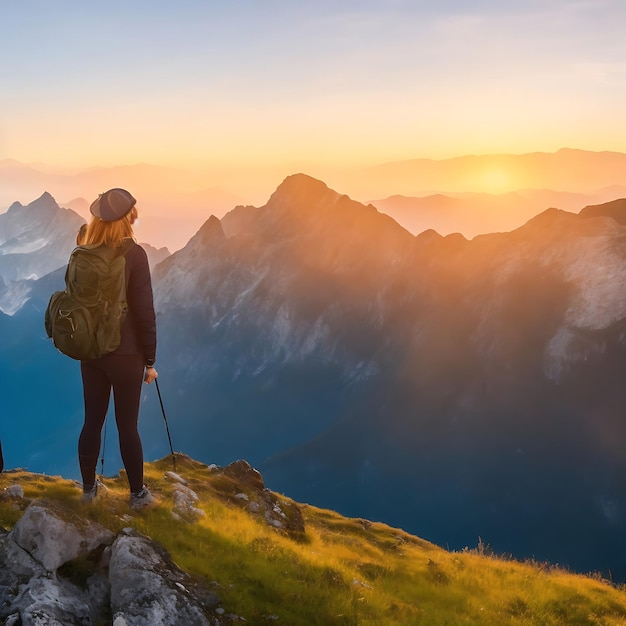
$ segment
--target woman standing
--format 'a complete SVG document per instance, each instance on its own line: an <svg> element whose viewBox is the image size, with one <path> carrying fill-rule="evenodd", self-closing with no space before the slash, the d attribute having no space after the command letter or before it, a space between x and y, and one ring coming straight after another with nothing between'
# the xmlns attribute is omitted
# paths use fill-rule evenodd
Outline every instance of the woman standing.
<svg viewBox="0 0 626 626"><path fill-rule="evenodd" d="M93 216L81 241L85 245L105 246L123 249L126 263L125 270L128 311L121 328L120 346L112 352L98 358L81 362L85 415L84 423L78 442L79 461L83 484L83 501L91 501L97 496L96 466L100 450L101 434L109 404L111 391L113 391L116 425L118 430L120 451L129 482L131 507L137 509L154 503L155 499L143 482L143 450L138 428L138 421L142 381L149 384L159 376L154 367L156 352L156 325L150 272L146 252L135 242L132 226L138 215L135 198L125 189L113 188L100 195L91 205L90 211Z"/></svg>

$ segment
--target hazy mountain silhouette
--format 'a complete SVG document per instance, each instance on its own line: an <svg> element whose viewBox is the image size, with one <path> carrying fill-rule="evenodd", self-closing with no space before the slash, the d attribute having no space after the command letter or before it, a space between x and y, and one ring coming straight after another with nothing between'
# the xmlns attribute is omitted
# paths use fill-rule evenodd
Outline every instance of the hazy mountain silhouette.
<svg viewBox="0 0 626 626"><path fill-rule="evenodd" d="M592 205L584 207L580 212L581 217L601 217L605 216L613 219L618 223L626 226L626 198L621 198L616 200L598 205Z"/></svg>
<svg viewBox="0 0 626 626"><path fill-rule="evenodd" d="M626 194L626 154L563 149L553 153L535 153L516 155L471 155L441 160L417 159L362 169L332 171L322 177L352 197L368 202L395 196L420 199L437 194L464 198L466 202L453 215L459 222L447 218L442 223L439 211L430 214L431 222L426 224L419 217L424 208L418 201L418 209L412 217L389 201L385 209L415 234L431 227L443 233L461 232L467 236L517 227L530 217L552 206L573 211L584 205L601 203ZM141 240L174 250L181 248L211 213L221 218L235 205L265 198L272 188L277 175L270 166L244 172L222 171L212 167L199 172L146 164L111 167L91 167L80 171L60 173L43 164L24 164L8 159L0 161L0 207L9 205L16 200L27 202L48 190L64 206L73 208L86 219L86 204L107 188L119 186L130 188L138 199L144 219L140 219L138 234ZM519 217L510 221L500 216L492 222L476 224L477 220L467 214L474 210L486 218L488 205L497 214L515 211ZM515 190L525 201L519 204L507 195L486 195L472 199L473 194L493 191L493 184ZM76 198L83 198L82 208L76 204ZM426 208L434 209L431 197ZM585 198L567 197L581 193ZM400 209L408 221L398 215Z"/></svg>
<svg viewBox="0 0 626 626"><path fill-rule="evenodd" d="M626 187L620 188L615 186L590 194L559 192L548 190L522 190L505 194L493 194L467 193L454 195L446 194L438 194L422 197L393 196L371 202L381 211L388 214L413 234L418 234L431 228L443 235L459 232L468 239L480 234L510 231L521 226L528 220L551 207L577 212L583 206L611 200L620 194L626 195Z"/></svg>
<svg viewBox="0 0 626 626"><path fill-rule="evenodd" d="M150 241L158 247L168 246L181 247L200 226L208 214L215 213L222 215L243 199L238 194L216 186L208 188L200 175L176 169L144 164L106 168L93 168L73 174L60 174L22 164L12 160L0 161L0 203L10 204L16 199L30 199L48 191L64 206L75 210L85 219L89 218L88 207L98 194L112 187L124 187L130 189L138 200L140 219L137 226L137 233L142 241Z"/></svg>
<svg viewBox="0 0 626 626"><path fill-rule="evenodd" d="M418 159L383 164L363 170L359 173L370 190L369 198L392 194L415 195L418 190L425 191L455 192L483 190L495 172L507 179L518 189L547 189L580 193L587 193L615 185L626 186L626 154L617 152L596 152L564 148L552 153L539 152L517 155L506 154L494 155L469 155L440 160ZM387 194L381 193L382 186L388 190Z"/></svg>

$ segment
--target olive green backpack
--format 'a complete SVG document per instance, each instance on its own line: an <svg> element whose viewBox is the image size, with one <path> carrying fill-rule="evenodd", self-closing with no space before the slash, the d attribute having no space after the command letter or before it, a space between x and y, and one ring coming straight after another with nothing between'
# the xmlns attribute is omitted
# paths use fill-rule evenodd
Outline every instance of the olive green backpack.
<svg viewBox="0 0 626 626"><path fill-rule="evenodd" d="M119 346L121 337L121 326L127 313L125 270L125 254L134 243L128 239L121 247L113 248L103 245L82 245L75 248L70 257L65 275L66 290L52 293L45 315L45 328L55 347L65 355L78 360L90 360L111 352Z"/></svg>

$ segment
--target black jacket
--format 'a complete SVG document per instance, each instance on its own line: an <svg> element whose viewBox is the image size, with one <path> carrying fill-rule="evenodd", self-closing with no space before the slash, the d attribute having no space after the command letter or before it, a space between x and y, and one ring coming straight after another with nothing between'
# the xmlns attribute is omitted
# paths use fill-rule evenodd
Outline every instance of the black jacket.
<svg viewBox="0 0 626 626"><path fill-rule="evenodd" d="M119 346L112 354L124 355L129 354L143 354L146 365L153 365L156 357L156 322L150 271L145 250L135 242L126 253L126 274L128 313L121 329L121 341Z"/></svg>

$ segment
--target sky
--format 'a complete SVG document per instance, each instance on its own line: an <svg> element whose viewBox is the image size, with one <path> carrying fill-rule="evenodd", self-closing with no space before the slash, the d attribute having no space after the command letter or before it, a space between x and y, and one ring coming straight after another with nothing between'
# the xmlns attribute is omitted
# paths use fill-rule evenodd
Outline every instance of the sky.
<svg viewBox="0 0 626 626"><path fill-rule="evenodd" d="M626 151L626 4L621 0L477 0L365 0L264 0L141 0L94 3L81 0L8 0L0 4L0 158L70 169L143 163L202 170L285 168L353 167L418 158L441 159L469 154L547 152L566 147L594 150Z"/></svg>

